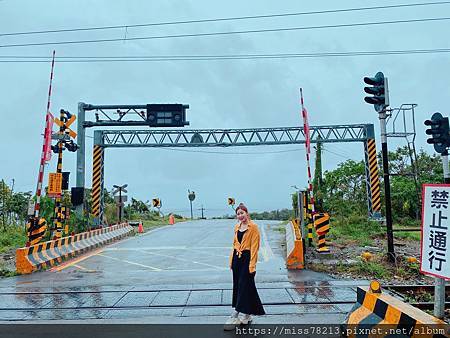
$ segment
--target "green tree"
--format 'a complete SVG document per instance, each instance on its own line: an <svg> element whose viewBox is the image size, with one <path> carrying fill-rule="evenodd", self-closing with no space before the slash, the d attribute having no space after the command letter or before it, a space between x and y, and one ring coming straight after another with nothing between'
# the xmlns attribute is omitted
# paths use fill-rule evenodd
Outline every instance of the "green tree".
<svg viewBox="0 0 450 338"><path fill-rule="evenodd" d="M392 172L391 183L392 207L394 219L399 222L407 218L412 219L419 218L421 211L421 186L425 183L441 183L443 180L443 171L440 156L436 154L430 155L421 149L417 155L418 187L418 192L417 190L413 175L413 169L409 159L409 151L407 147L401 147L389 153L390 174Z"/></svg>
<svg viewBox="0 0 450 338"><path fill-rule="evenodd" d="M363 161L356 162L352 160L348 160L339 164L335 170L325 171L322 188L324 205L324 210L332 214L348 215L356 213L361 215L367 213L366 204L366 199L365 166Z"/></svg>
<svg viewBox="0 0 450 338"><path fill-rule="evenodd" d="M322 188L323 184L322 169L322 144L320 141L320 137L319 135L316 149L315 170L312 184L313 186L313 190L314 198L316 206L316 210L323 211L323 195Z"/></svg>
<svg viewBox="0 0 450 338"><path fill-rule="evenodd" d="M401 222L407 219L413 219L420 215L421 207L420 198L421 186L425 183L438 183L443 181L443 172L440 157L435 154L431 155L420 149L417 155L417 166L419 191L417 191L413 175L413 169L410 162L409 151L407 147L401 147L389 153L389 160L391 191L393 217L396 222ZM322 189L325 210L335 215L344 216L353 214L362 216L367 214L367 198L365 168L364 161L358 161L348 160L339 164L335 170L325 171ZM379 161L380 165L379 173L382 199L384 206L384 186L382 178L381 161Z"/></svg>
<svg viewBox="0 0 450 338"><path fill-rule="evenodd" d="M1 202L0 211L0 220L4 230L6 230L6 229L8 222L8 217L10 213L10 207L12 196L12 192L11 188L7 185L3 178L0 182L0 204Z"/></svg>

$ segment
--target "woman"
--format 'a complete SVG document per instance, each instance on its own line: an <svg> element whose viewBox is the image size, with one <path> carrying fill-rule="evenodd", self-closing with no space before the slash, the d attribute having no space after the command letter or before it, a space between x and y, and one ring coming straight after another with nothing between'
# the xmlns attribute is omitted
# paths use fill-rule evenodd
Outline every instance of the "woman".
<svg viewBox="0 0 450 338"><path fill-rule="evenodd" d="M255 284L256 267L260 242L260 234L257 225L250 220L247 207L241 203L236 209L236 215L239 223L235 225L234 232L233 249L230 258L230 265L233 275L233 287L232 306L235 310L226 323L224 329L232 330L236 325L247 324L252 321L251 315L264 315L265 312L259 297Z"/></svg>

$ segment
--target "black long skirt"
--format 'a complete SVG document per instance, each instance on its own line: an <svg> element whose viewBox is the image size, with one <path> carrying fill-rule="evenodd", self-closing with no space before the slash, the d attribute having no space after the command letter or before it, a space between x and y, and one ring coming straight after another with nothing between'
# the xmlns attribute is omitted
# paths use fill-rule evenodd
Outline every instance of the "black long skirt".
<svg viewBox="0 0 450 338"><path fill-rule="evenodd" d="M233 279L233 285L232 306L236 311L244 314L259 315L264 315L265 312L258 294L255 283L255 273L249 273L250 251L248 250L244 250L240 258L236 255L236 250L234 250L232 263Z"/></svg>

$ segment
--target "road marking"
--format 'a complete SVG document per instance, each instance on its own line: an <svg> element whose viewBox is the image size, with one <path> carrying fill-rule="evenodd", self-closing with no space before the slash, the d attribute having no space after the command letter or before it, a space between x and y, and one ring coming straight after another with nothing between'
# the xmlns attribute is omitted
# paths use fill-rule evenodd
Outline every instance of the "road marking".
<svg viewBox="0 0 450 338"><path fill-rule="evenodd" d="M164 246L142 247L137 247L139 248L132 247L128 248L110 247L105 247L104 251L131 251L152 250L189 250L196 249L201 250L220 249L224 249L231 250L231 244L230 246L218 247L198 247L176 246Z"/></svg>
<svg viewBox="0 0 450 338"><path fill-rule="evenodd" d="M177 269L173 269L167 268L160 271L161 272L205 272L212 271L216 272L219 270L215 269ZM231 269L228 267L223 267L219 269L221 270L219 271L223 271Z"/></svg>
<svg viewBox="0 0 450 338"><path fill-rule="evenodd" d="M157 272L161 273L172 272L178 272L176 273L183 272L212 272L225 271L230 269L228 268L220 268L220 270L216 269L211 269L212 268L208 269L175 269L171 270L167 269L164 269L160 271L149 271L152 272Z"/></svg>
<svg viewBox="0 0 450 338"><path fill-rule="evenodd" d="M106 249L105 251L132 251L151 250L182 250L186 249L186 246L162 246L158 247L149 247L129 248L121 248L115 247Z"/></svg>
<svg viewBox="0 0 450 338"><path fill-rule="evenodd" d="M210 252L208 252L208 256L213 256L229 258L229 255L226 255L214 254ZM186 248L186 250L197 252L203 250L200 248ZM231 248L230 247L226 248L231 250Z"/></svg>
<svg viewBox="0 0 450 338"><path fill-rule="evenodd" d="M49 269L49 271L56 272L58 272L64 269L72 266L93 256L98 255L101 251L102 253L103 249L99 249L79 257L75 259L71 259L71 260L61 264L61 265L53 267L54 268Z"/></svg>
<svg viewBox="0 0 450 338"><path fill-rule="evenodd" d="M143 267L148 268L154 271L161 271L161 269L146 265L121 259L117 258L102 254L97 254L100 256L108 258L122 262L133 265L135 265Z"/></svg>
<svg viewBox="0 0 450 338"><path fill-rule="evenodd" d="M271 248L267 239L267 236L264 225L263 227L262 225L262 231L263 244L264 244L262 252L264 257L264 261L267 261L274 256L273 252Z"/></svg>
<svg viewBox="0 0 450 338"><path fill-rule="evenodd" d="M78 268L84 271L94 273L94 272L98 272L99 271L95 270L88 269L80 265L74 264L73 265L73 266Z"/></svg>
<svg viewBox="0 0 450 338"><path fill-rule="evenodd" d="M204 265L206 266L213 267L220 270L224 268L222 267L221 267L205 263L195 261L181 258L174 256L162 254L150 252L144 251L141 252L146 253L150 255L154 255L159 256L171 258L196 264Z"/></svg>

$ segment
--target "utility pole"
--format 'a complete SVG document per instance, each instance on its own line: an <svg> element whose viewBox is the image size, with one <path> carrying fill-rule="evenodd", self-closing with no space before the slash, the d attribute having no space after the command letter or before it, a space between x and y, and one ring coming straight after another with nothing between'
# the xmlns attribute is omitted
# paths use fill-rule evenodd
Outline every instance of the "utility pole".
<svg viewBox="0 0 450 338"><path fill-rule="evenodd" d="M6 211L5 198L7 191L6 187L6 183L3 179L1 182L2 186L2 223L5 230L6 228L6 224L5 217Z"/></svg>
<svg viewBox="0 0 450 338"><path fill-rule="evenodd" d="M60 126L59 131L56 135L52 135L52 138L56 138L58 141L55 146L51 146L51 150L58 155L56 175L58 176L59 183L62 189L62 179L63 151L66 149L72 152L77 151L78 147L71 138L75 138L76 134L68 127L75 121L76 117L69 112L62 109L60 109L60 119L55 118L55 123ZM60 191L55 198L55 215L53 231L53 239L61 238L63 231L62 222L64 218L62 214L62 191Z"/></svg>
<svg viewBox="0 0 450 338"><path fill-rule="evenodd" d="M62 222L60 208L61 210L61 205L62 195L55 197L55 213L54 226L53 239L56 239L62 237ZM64 142L61 140L56 144L58 157L56 173L62 175L63 150ZM59 135L65 135L65 122L67 122L68 118L65 113L65 111L61 109L60 112L60 120L62 123L59 130Z"/></svg>
<svg viewBox="0 0 450 338"><path fill-rule="evenodd" d="M383 170L383 174L385 190L386 223L387 233L388 255L389 262L395 262L395 255L393 235L391 198L390 191L390 179L389 172L388 155L386 119L388 115L386 110L389 106L389 101L388 80L382 72L378 72L373 78L369 77L364 77L364 82L372 87L365 87L364 90L366 93L374 95L374 96L365 97L364 100L368 103L374 105L374 108L378 115L380 122L382 148Z"/></svg>
<svg viewBox="0 0 450 338"><path fill-rule="evenodd" d="M445 285L445 279L437 277L435 277L435 287L434 294L435 292L434 312L434 316L438 318L444 318L445 314L445 302L446 298ZM443 167L444 179L445 184L450 184L450 177L448 157L448 151L446 150L442 153L441 158Z"/></svg>
<svg viewBox="0 0 450 338"><path fill-rule="evenodd" d="M448 148L450 145L449 117L444 117L439 113L432 114L431 120L425 120L424 125L432 127L426 130L426 134L432 136L432 138L427 139L427 143L433 144L436 152L440 153L443 167L444 181L445 184L450 184L450 177L448 157ZM438 318L444 318L445 314L445 301L446 297L445 288L445 279L443 278L435 277L435 287L434 316Z"/></svg>
<svg viewBox="0 0 450 338"><path fill-rule="evenodd" d="M386 117L387 119L386 109L382 109L384 110L379 114L381 133L382 149L383 171L383 175L385 190L386 221L387 232L388 250L388 258L391 262L395 262L395 253L393 237L392 212L391 200L390 187L390 180L388 160L388 149L387 145L386 124Z"/></svg>
<svg viewBox="0 0 450 338"><path fill-rule="evenodd" d="M203 206L203 204L199 210L201 210L201 219L205 219L204 214L204 210L205 210Z"/></svg>

